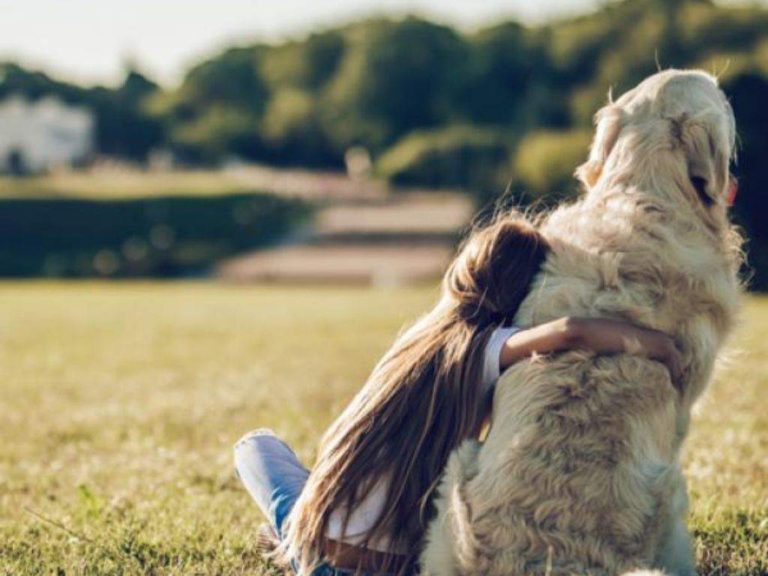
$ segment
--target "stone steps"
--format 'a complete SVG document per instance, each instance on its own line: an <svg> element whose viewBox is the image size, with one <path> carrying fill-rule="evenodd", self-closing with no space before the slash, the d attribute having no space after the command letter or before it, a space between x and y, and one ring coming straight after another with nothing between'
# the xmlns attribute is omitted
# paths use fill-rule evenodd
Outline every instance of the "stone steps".
<svg viewBox="0 0 768 576"><path fill-rule="evenodd" d="M459 194L437 193L433 194L394 194L375 202L336 202L318 210L312 227L299 241L269 249L256 251L227 259L216 267L215 274L224 279L237 282L265 282L386 285L399 285L431 281L441 276L452 255L461 232L468 224L473 213L473 205L467 197Z"/></svg>

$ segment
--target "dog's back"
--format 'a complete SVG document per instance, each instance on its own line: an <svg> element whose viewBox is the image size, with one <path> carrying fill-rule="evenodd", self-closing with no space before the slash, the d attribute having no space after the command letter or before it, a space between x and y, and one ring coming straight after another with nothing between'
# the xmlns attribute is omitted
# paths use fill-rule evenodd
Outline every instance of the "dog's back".
<svg viewBox="0 0 768 576"><path fill-rule="evenodd" d="M665 553L680 557L661 561L693 569L686 534L669 534L682 510L672 510L679 492L684 490L676 461L682 432L687 424L687 409L663 364L628 354L600 358L588 352L571 352L517 363L503 375L496 388L491 432L482 446L470 443L452 457L438 499L439 519L431 525L424 561L428 573L435 575L613 575L656 566ZM657 326L665 322L678 323L687 310L680 303L672 316L655 299L656 286L642 278L636 286L621 274L634 267L632 260L648 257L639 251L622 260L615 251L598 252L572 241L560 243L552 232L553 250L517 317L521 325L545 322L562 316L625 317ZM552 215L573 224L589 209L578 203ZM695 324L701 320L694 313L686 320ZM698 349L692 353L705 356L710 351Z"/></svg>
<svg viewBox="0 0 768 576"><path fill-rule="evenodd" d="M453 457L441 494L444 507L442 521L450 526L433 525L432 530L449 529L455 550L431 550L434 555L451 557L454 568L441 569L433 574L521 575L540 574L614 574L652 565L665 529L665 519L676 479L674 438L676 394L663 365L628 356L598 358L574 352L553 359L540 358L517 364L500 381L495 401L496 418L481 451L468 446Z"/></svg>
<svg viewBox="0 0 768 576"><path fill-rule="evenodd" d="M479 457L478 475L464 485L474 530L494 552L477 563L489 565L477 574L571 574L575 573L616 574L629 569L652 565L663 527L664 506L670 501L675 475L674 431L675 427L675 391L663 366L630 356L596 358L575 352L551 360L535 359L518 365L501 380L496 398L497 419Z"/></svg>
<svg viewBox="0 0 768 576"><path fill-rule="evenodd" d="M589 161L578 171L589 192L578 203L556 210L540 228L553 249L515 320L520 325L537 324L563 316L620 318L665 331L674 337L682 350L685 375L675 388L665 367L650 360L625 354L604 358L577 351L520 363L506 372L497 385L491 431L483 446L469 441L451 457L436 503L438 514L430 526L422 559L423 571L434 576L467 575L583 575L651 574L656 567L681 576L696 573L685 523L686 488L677 463L680 445L686 434L691 406L709 381L717 352L733 323L738 303L738 237L729 226L723 201L734 135L732 113L714 80L702 73L670 71L658 74L601 111ZM690 183L703 173L707 185L699 190Z"/></svg>

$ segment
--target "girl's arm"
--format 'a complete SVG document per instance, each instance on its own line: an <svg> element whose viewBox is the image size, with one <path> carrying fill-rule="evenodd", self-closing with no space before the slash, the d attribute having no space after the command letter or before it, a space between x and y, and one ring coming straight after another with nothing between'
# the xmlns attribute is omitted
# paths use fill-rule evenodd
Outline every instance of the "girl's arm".
<svg viewBox="0 0 768 576"><path fill-rule="evenodd" d="M587 349L599 354L629 353L644 356L664 363L670 371L673 382L677 382L681 373L679 353L671 337L659 331L638 327L626 322L614 320L565 317L551 322L522 330L509 337L502 347L500 355L500 366L502 370L534 353L544 354L554 352L577 349Z"/></svg>

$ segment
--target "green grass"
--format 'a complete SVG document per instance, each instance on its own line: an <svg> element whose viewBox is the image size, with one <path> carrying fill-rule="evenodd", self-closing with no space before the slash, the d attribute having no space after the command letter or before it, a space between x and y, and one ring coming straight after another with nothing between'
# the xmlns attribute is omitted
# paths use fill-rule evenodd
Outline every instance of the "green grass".
<svg viewBox="0 0 768 576"><path fill-rule="evenodd" d="M67 197L101 199L119 199L142 198L149 196L215 196L248 192L252 191L253 186L231 174L221 171L192 170L188 171L156 172L107 171L103 172L67 172L21 178L0 176L0 198L7 197Z"/></svg>
<svg viewBox="0 0 768 576"><path fill-rule="evenodd" d="M311 462L319 434L359 386L402 324L427 306L436 292L432 289L382 290L314 288L260 288L197 284L77 284L13 283L0 286L0 574L267 574L251 539L261 518L233 475L230 446L248 429L269 425L293 444L304 461ZM741 351L713 387L696 416L686 454L701 572L705 574L764 574L768 569L768 427L764 415L768 376L768 300L752 298L736 346Z"/></svg>

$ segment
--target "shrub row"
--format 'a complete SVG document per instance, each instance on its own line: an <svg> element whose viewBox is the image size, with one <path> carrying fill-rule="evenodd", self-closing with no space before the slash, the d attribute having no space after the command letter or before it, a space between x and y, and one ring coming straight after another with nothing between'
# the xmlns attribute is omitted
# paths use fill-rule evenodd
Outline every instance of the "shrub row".
<svg viewBox="0 0 768 576"><path fill-rule="evenodd" d="M9 277L37 276L70 277L105 276L173 276L199 274L216 259L245 249L262 246L281 238L309 214L306 204L261 193L208 197L164 197L110 200L58 199L5 199L0 202L0 276Z"/></svg>

